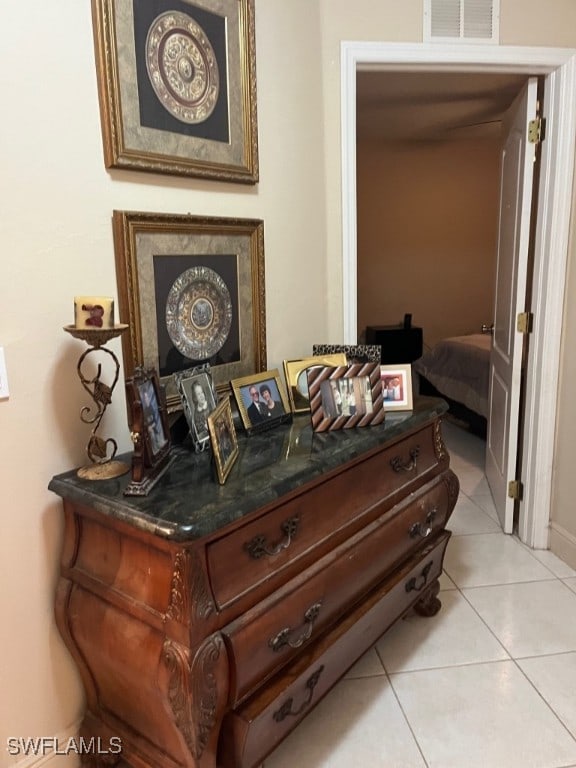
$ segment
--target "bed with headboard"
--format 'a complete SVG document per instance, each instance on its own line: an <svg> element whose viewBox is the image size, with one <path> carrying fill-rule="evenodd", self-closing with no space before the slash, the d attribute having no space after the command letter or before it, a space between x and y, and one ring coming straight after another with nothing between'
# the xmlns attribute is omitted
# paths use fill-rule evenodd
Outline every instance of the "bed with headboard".
<svg viewBox="0 0 576 768"><path fill-rule="evenodd" d="M492 336L489 332L446 338L437 343L411 365L418 383L416 385L420 394L440 396L446 400L454 417L467 423L471 431L485 437L488 413L489 385L489 367Z"/></svg>

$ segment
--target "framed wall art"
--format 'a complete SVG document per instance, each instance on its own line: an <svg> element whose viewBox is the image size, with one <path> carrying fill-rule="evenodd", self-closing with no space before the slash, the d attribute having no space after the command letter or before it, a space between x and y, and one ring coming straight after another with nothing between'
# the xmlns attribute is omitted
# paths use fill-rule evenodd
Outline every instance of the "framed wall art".
<svg viewBox="0 0 576 768"><path fill-rule="evenodd" d="M380 363L357 363L351 365L332 367L314 367L307 369L312 427L315 432L329 431L346 428L376 425L384 421L385 415L383 405Z"/></svg>
<svg viewBox="0 0 576 768"><path fill-rule="evenodd" d="M245 430L249 434L265 430L291 420L291 412L288 400L282 384L278 370L274 369L256 375L252 375L233 380L230 383Z"/></svg>
<svg viewBox="0 0 576 768"><path fill-rule="evenodd" d="M129 0L92 0L92 9L97 73L105 163L106 167L206 178L232 182L257 183L258 173L254 0L152 0L148 3Z"/></svg>
<svg viewBox="0 0 576 768"><path fill-rule="evenodd" d="M310 408L308 389L307 369L312 365L329 366L347 365L346 355L343 353L336 354L312 357L283 361L283 366L291 409L293 413L299 413L308 412Z"/></svg>
<svg viewBox="0 0 576 768"><path fill-rule="evenodd" d="M225 397L208 417L208 425L213 453L217 477L220 484L224 484L239 454L239 449L236 434L233 423L229 397Z"/></svg>
<svg viewBox="0 0 576 768"><path fill-rule="evenodd" d="M116 267L120 318L131 327L123 338L124 367L128 376L137 365L155 368L165 389L169 411L181 410L182 405L173 374L205 363L209 363L215 387L220 393L226 390L231 379L259 372L266 369L266 344L263 222L259 220L212 218L177 215L115 211L113 216Z"/></svg>
<svg viewBox="0 0 576 768"><path fill-rule="evenodd" d="M190 431L190 436L196 452L200 452L206 449L210 443L210 436L208 428L208 416L217 406L217 395L215 391L209 364L205 364L174 374L176 383L182 402L183 409Z"/></svg>
<svg viewBox="0 0 576 768"><path fill-rule="evenodd" d="M137 368L132 377L126 380L126 392L129 415L129 426L134 446L132 462L132 480L124 491L125 495L146 496L170 463L171 439L166 408L156 370Z"/></svg>
<svg viewBox="0 0 576 768"><path fill-rule="evenodd" d="M413 400L411 364L401 364L397 365L380 365L381 374L383 401L385 410L402 410L407 411L413 409Z"/></svg>

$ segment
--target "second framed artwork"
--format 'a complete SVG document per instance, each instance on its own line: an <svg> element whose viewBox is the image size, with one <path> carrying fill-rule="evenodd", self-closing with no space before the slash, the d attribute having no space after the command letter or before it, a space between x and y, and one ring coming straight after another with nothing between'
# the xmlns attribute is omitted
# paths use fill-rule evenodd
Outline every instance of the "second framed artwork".
<svg viewBox="0 0 576 768"><path fill-rule="evenodd" d="M254 0L155 0L149 3L130 0L92 0L92 9L105 165L110 167L254 184L258 181L258 164Z"/></svg>
<svg viewBox="0 0 576 768"><path fill-rule="evenodd" d="M266 367L266 343L263 221L259 220L198 217L183 215L114 211L113 221L120 318L131 326L122 339L125 372L128 376L136 366L155 367L165 388L169 412L182 408L174 374L208 362L216 390L223 392L231 379L263 371Z"/></svg>

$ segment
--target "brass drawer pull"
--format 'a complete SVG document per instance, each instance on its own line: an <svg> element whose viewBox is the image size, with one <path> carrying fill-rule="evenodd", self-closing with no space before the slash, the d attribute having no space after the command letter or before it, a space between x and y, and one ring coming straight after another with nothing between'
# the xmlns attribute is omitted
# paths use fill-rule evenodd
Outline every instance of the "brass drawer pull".
<svg viewBox="0 0 576 768"><path fill-rule="evenodd" d="M288 548L296 535L299 522L299 517L293 517L282 523L280 527L285 536L283 540L276 544L269 547L267 545L265 536L257 535L243 546L249 554L252 559L259 559L265 555L270 556L274 556L283 550Z"/></svg>
<svg viewBox="0 0 576 768"><path fill-rule="evenodd" d="M291 641L290 636L296 631L288 627L284 628L274 637L270 638L268 644L274 652L280 651L286 644L292 648L298 648L311 637L314 623L318 616L321 608L321 601L312 605L304 614L304 622L308 626L297 639Z"/></svg>
<svg viewBox="0 0 576 768"><path fill-rule="evenodd" d="M422 570L420 576L409 579L405 586L406 593L413 591L420 591L426 585L429 573L433 565L433 561L429 561L426 565Z"/></svg>
<svg viewBox="0 0 576 768"><path fill-rule="evenodd" d="M277 722L281 722L288 716L297 716L302 713L305 708L309 705L312 699L314 689L325 666L321 666L307 681L305 686L308 692L306 698L297 710L292 710L293 701L292 697L288 698L282 705L273 715L274 720Z"/></svg>
<svg viewBox="0 0 576 768"><path fill-rule="evenodd" d="M418 522L413 524L409 529L409 534L411 538L415 538L419 536L425 538L431 534L433 529L432 525L437 513L437 507L433 507L428 513L424 522Z"/></svg>
<svg viewBox="0 0 576 768"><path fill-rule="evenodd" d="M420 446L415 446L409 450L409 462L403 462L402 458L398 456L395 457L390 460L390 464L395 472L399 472L404 471L408 472L417 469L417 462L420 452Z"/></svg>

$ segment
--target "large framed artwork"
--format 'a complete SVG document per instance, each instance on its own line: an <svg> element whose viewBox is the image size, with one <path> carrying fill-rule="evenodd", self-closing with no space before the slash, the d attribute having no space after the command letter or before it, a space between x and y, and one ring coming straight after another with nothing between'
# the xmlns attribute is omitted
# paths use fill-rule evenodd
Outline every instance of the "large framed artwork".
<svg viewBox="0 0 576 768"><path fill-rule="evenodd" d="M162 173L253 184L258 181L258 172L254 0L92 0L95 49L105 163L106 167Z"/></svg>
<svg viewBox="0 0 576 768"><path fill-rule="evenodd" d="M266 341L263 222L259 220L197 217L185 215L114 211L113 221L120 318L131 326L122 341L125 375L129 376L136 366L153 367L158 371L161 383L165 388L168 410L172 412L183 408L174 374L207 362L218 393L226 390L231 379L266 370Z"/></svg>

